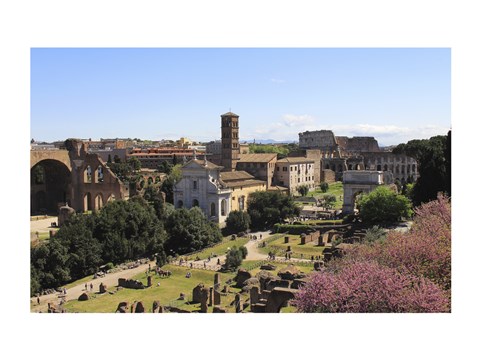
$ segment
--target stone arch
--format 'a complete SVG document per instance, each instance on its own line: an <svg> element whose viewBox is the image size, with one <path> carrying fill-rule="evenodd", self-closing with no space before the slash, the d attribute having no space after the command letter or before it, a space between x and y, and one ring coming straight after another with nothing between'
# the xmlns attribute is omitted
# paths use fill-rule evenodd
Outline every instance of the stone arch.
<svg viewBox="0 0 480 360"><path fill-rule="evenodd" d="M87 165L85 169L84 168L83 177L83 182L86 183L92 183L92 170L90 165Z"/></svg>
<svg viewBox="0 0 480 360"><path fill-rule="evenodd" d="M113 193L109 195L107 199L107 203L113 201L117 200L116 199L115 195Z"/></svg>
<svg viewBox="0 0 480 360"><path fill-rule="evenodd" d="M382 168L380 164L378 164L377 167L377 171L382 171Z"/></svg>
<svg viewBox="0 0 480 360"><path fill-rule="evenodd" d="M287 305L290 300L294 299L296 291L298 290L287 288L275 287L268 296L268 300L265 309L265 313L279 313L281 308Z"/></svg>
<svg viewBox="0 0 480 360"><path fill-rule="evenodd" d="M354 170L352 168L352 164L349 164L348 166L348 170Z"/></svg>
<svg viewBox="0 0 480 360"><path fill-rule="evenodd" d="M326 164L325 167L325 169L330 169L329 164Z"/></svg>
<svg viewBox="0 0 480 360"><path fill-rule="evenodd" d="M344 192L343 197L343 204L342 211L344 214L353 213L355 209L357 196L362 193L369 193L375 189L375 188L384 183L383 176L376 171L346 171L343 181Z"/></svg>
<svg viewBox="0 0 480 360"><path fill-rule="evenodd" d="M102 165L99 165L96 170L95 175L95 183L103 183L104 179L104 170Z"/></svg>
<svg viewBox="0 0 480 360"><path fill-rule="evenodd" d="M197 207L199 206L199 202L198 199L193 199L192 203L192 207Z"/></svg>
<svg viewBox="0 0 480 360"><path fill-rule="evenodd" d="M183 201L182 200L178 200L177 203L177 208L182 208L183 206Z"/></svg>
<svg viewBox="0 0 480 360"><path fill-rule="evenodd" d="M54 214L57 215L59 208L71 200L72 192L71 177L71 173L69 169L64 163L54 159L45 159L35 163L30 172L31 196L31 214L42 213Z"/></svg>
<svg viewBox="0 0 480 360"><path fill-rule="evenodd" d="M155 184L159 183L160 182L160 178L161 177L157 176L155 178Z"/></svg>
<svg viewBox="0 0 480 360"><path fill-rule="evenodd" d="M361 170L361 165L360 164L356 164L355 169L356 170Z"/></svg>
<svg viewBox="0 0 480 360"><path fill-rule="evenodd" d="M92 197L90 192L88 192L84 194L84 203L83 210L86 211L93 211L92 201Z"/></svg>
<svg viewBox="0 0 480 360"><path fill-rule="evenodd" d="M334 171L336 171L336 167L335 164L332 164L331 166L331 170Z"/></svg>
<svg viewBox="0 0 480 360"><path fill-rule="evenodd" d="M212 202L210 206L210 216L216 216L216 208L215 203Z"/></svg>
<svg viewBox="0 0 480 360"><path fill-rule="evenodd" d="M148 185L150 185L154 183L154 181L153 177L148 177L147 182Z"/></svg>

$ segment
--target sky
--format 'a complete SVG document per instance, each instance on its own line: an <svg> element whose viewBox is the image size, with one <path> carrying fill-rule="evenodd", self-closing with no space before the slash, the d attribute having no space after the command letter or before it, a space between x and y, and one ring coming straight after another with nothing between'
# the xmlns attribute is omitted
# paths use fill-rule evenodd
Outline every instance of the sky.
<svg viewBox="0 0 480 360"><path fill-rule="evenodd" d="M186 138L201 142L220 139L220 115L230 110L240 116L240 141L268 139L279 141L298 141L298 132L320 130L332 130L338 136L374 136L382 146L395 145L410 140L446 134L451 127L451 52L449 48L159 48L37 48L30 50L31 74L31 137L38 141L55 141L70 138L136 138L153 140Z"/></svg>

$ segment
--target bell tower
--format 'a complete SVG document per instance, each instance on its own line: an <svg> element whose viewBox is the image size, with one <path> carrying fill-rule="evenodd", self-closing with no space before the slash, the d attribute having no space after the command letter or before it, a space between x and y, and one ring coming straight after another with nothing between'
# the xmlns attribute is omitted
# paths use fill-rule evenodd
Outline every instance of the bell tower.
<svg viewBox="0 0 480 360"><path fill-rule="evenodd" d="M229 111L228 113L221 115L222 149L222 166L224 167L224 171L230 171L235 170L237 162L239 159L240 150L239 145L239 116Z"/></svg>

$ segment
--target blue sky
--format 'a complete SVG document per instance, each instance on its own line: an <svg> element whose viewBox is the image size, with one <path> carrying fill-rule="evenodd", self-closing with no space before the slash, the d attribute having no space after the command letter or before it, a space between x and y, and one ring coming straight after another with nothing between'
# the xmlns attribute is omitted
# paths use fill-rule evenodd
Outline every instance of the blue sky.
<svg viewBox="0 0 480 360"><path fill-rule="evenodd" d="M450 108L451 66L450 49L442 48L117 48L31 48L31 137L40 141L64 140L69 137L88 138L134 137L153 140L174 139L184 136L197 141L220 139L220 115L230 110L240 116L240 140L254 139L298 140L298 133L307 130L332 129L338 136L374 136L381 145L393 145L416 138L423 138L446 133L451 127Z"/></svg>

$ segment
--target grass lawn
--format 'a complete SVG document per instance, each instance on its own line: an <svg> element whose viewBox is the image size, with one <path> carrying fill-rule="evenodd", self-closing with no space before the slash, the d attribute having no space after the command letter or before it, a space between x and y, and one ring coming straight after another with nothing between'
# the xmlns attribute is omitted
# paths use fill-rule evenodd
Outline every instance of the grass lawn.
<svg viewBox="0 0 480 360"><path fill-rule="evenodd" d="M334 209L341 209L343 204L343 200L340 200L340 196L343 199L343 183L339 181L329 184L329 188L327 192L323 193L320 189L313 190L315 191L311 191L306 195L309 196L321 197L324 195L328 194L333 195L336 197L336 201L333 206Z"/></svg>
<svg viewBox="0 0 480 360"><path fill-rule="evenodd" d="M316 245L316 242L310 242L303 245L300 244L300 235L288 235L290 240L288 244L284 244L284 236L268 243L266 247L262 248L258 248L259 252L263 253L267 255L269 252L273 251L276 256L284 256L288 246L290 246L292 252L291 256L295 258L301 258L301 254L303 254L303 258L307 260L312 256L321 256L323 251L325 247Z"/></svg>
<svg viewBox="0 0 480 360"><path fill-rule="evenodd" d="M74 300L68 302L64 305L68 312L91 313L114 313L119 303L126 300L130 305L135 301L142 301L147 313L152 311L153 301L158 300L162 306L170 305L191 311L198 311L200 308L200 304L186 304L188 300L192 301L192 289L200 283L204 283L208 287L213 286L214 276L215 272L206 270L190 269L173 265L165 265L162 269L167 269L171 271L173 275L168 278L163 278L154 275L152 279L153 287L141 290L127 289L122 289L112 294L107 293L103 294L96 294L90 300L81 302ZM235 308L229 305L234 299L236 293L239 289L229 288L232 292L226 296L222 296L222 302L221 306L226 308L228 312L235 312ZM221 290L227 280L234 277L236 273L220 274ZM142 272L133 278L139 280L146 284L146 275ZM186 301L177 300L181 292L186 294ZM189 278L185 277L188 270L193 275ZM115 291L116 287L107 289L110 291ZM160 281L160 286L155 285ZM208 312L213 310L209 307Z"/></svg>

